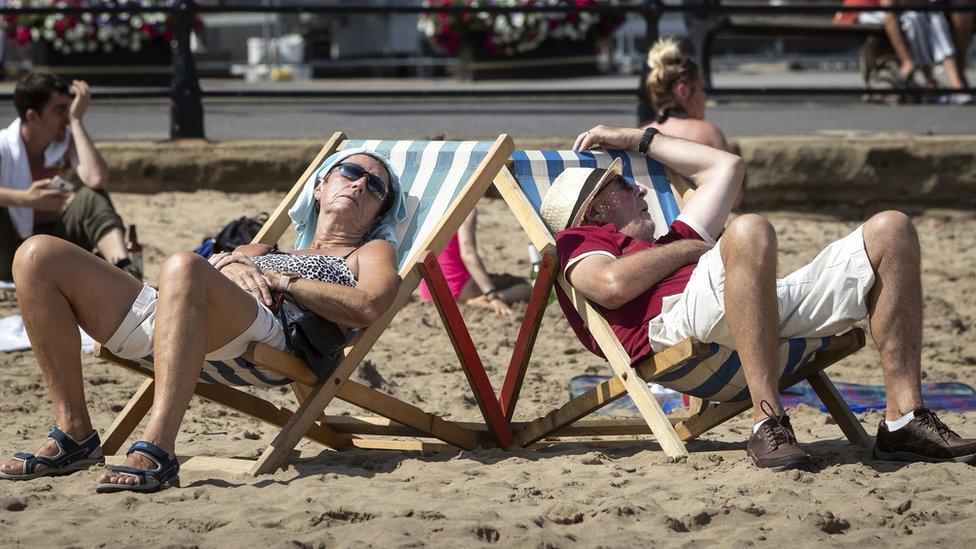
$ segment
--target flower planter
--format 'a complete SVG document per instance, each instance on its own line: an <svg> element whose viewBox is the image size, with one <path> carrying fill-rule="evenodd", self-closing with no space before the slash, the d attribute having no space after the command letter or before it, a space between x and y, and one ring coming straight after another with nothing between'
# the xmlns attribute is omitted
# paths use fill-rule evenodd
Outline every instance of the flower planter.
<svg viewBox="0 0 976 549"><path fill-rule="evenodd" d="M162 40L145 42L139 52L117 49L110 52L73 53L67 54L55 50L51 44L46 42L34 42L31 46L32 50L31 59L35 68L49 71L59 75L66 79L82 79L92 85L109 86L169 86L171 81L173 52L170 44Z"/></svg>
<svg viewBox="0 0 976 549"><path fill-rule="evenodd" d="M597 59L593 38L589 35L586 39L579 41L564 39L545 41L534 50L509 56L491 56L485 50L482 43L464 39L459 46L457 77L463 80L474 80L516 78L551 78L585 76L598 74Z"/></svg>

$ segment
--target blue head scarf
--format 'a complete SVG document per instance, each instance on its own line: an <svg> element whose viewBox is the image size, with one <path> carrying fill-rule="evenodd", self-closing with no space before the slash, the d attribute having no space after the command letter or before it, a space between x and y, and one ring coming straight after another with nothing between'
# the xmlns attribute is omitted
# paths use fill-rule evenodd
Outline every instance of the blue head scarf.
<svg viewBox="0 0 976 549"><path fill-rule="evenodd" d="M312 243L317 223L318 213L315 208L314 189L319 178L335 166L351 156L363 154L373 157L383 163L386 168L390 178L392 204L375 226L362 240L361 244L377 239L384 239L396 249L398 244L394 226L406 218L406 210L397 173L389 159L376 152L361 147L344 150L331 155L306 183L300 195L288 213L298 234L295 244L296 249L307 249Z"/></svg>

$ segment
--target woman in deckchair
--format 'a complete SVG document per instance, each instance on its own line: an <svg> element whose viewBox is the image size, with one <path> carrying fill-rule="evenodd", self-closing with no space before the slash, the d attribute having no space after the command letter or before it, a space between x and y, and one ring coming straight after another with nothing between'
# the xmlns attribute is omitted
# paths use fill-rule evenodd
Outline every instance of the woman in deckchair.
<svg viewBox="0 0 976 549"><path fill-rule="evenodd" d="M370 325L391 305L398 286L394 224L403 217L403 201L395 172L384 157L357 149L335 154L308 184L289 214L299 234L295 253L275 255L267 245L252 244L208 260L189 252L179 252L166 259L160 270L158 292L76 246L48 236L34 236L18 249L13 268L24 323L53 401L57 425L37 454L17 454L0 467L0 478L25 479L63 474L103 462L99 436L93 429L85 402L78 325L111 352L125 359L153 358L155 374L154 410L142 438L129 449L124 464L101 476L97 491L154 491L176 479L179 467L175 457L175 440L204 361L235 360L255 341L285 350L284 330L270 308L273 291L288 291L299 304L346 329Z"/></svg>

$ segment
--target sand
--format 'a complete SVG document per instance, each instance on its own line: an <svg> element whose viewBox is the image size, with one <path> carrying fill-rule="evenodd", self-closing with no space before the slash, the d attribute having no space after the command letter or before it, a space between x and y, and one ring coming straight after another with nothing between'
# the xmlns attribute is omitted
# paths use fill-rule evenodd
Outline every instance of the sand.
<svg viewBox="0 0 976 549"><path fill-rule="evenodd" d="M801 547L817 544L970 547L976 518L976 468L962 464L898 464L874 461L862 450L847 445L836 425L826 415L802 406L791 413L800 441L815 455L818 470L778 473L754 469L743 450L751 421L742 415L691 444L687 462L669 463L653 443L636 442L606 448L577 444L537 452L488 450L431 453L330 451L303 441L302 459L273 475L258 477L196 470L182 472L182 486L153 495L96 495L93 490L100 467L66 477L0 483L0 543L7 545L327 546L393 545L642 546L788 544ZM976 382L974 238L976 213L928 210L913 216L922 237L926 294L924 373L926 381ZM382 390L452 419L475 420L480 416L433 306L415 303L402 311L366 359L378 374L368 380ZM191 247L239 215L272 209L282 195L206 193L117 194L113 197L124 218L138 221L150 281L154 280L165 254ZM517 419L538 417L567 398L569 378L582 373L608 373L607 366L581 348L555 305L547 313L525 383ZM47 395L32 353L0 355L0 408L7 424L0 432L2 455L37 449L54 421ZM178 443L179 453L253 457L272 439L274 429L196 398L190 405ZM791 212L765 212L779 231L783 272L812 257L823 245L852 229L864 217L856 211L841 217ZM522 277L530 271L524 240L502 201L486 199L480 206L480 249L491 271ZM498 317L482 309L461 308L496 389L500 386L524 306L515 317ZM143 379L86 356L86 394L96 428L104 430ZM879 385L883 378L871 343L864 350L830 369L833 379ZM962 434L976 435L976 413L946 414L942 417ZM0 316L17 313L16 296L0 293ZM292 405L289 392L279 389L260 392L285 405ZM881 412L860 416L872 435ZM356 412L340 402L329 413Z"/></svg>

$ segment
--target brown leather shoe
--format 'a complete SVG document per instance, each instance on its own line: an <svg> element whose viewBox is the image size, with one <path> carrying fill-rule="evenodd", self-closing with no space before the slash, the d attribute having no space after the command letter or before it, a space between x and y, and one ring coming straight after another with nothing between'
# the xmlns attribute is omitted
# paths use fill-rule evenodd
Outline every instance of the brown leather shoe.
<svg viewBox="0 0 976 549"><path fill-rule="evenodd" d="M747 454L758 468L773 468L781 470L811 465L811 457L797 443L789 418L785 413L777 417L774 413L771 406L766 411L767 401L762 401L761 406L768 419L750 437L747 447Z"/></svg>
<svg viewBox="0 0 976 549"><path fill-rule="evenodd" d="M873 452L875 459L902 461L946 462L976 462L976 439L964 439L949 428L931 410L920 408L913 411L915 416L908 424L893 432L889 431L883 418L880 423Z"/></svg>

